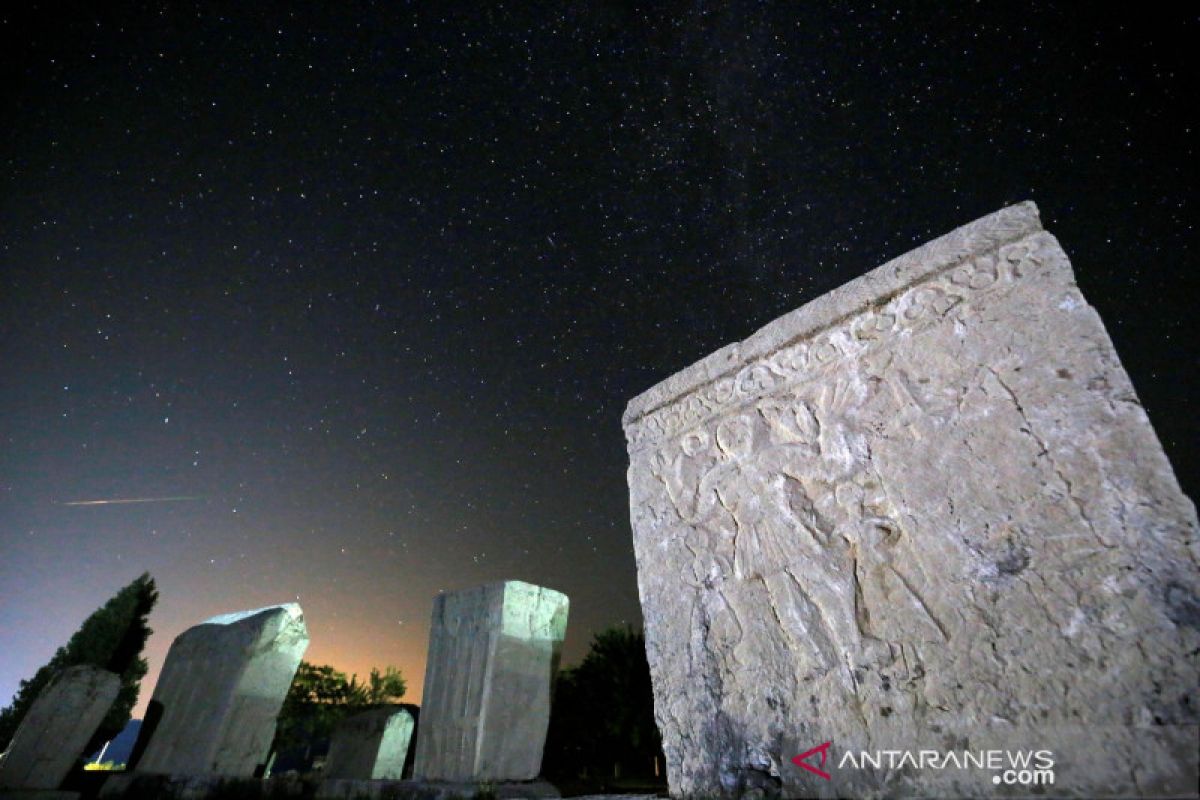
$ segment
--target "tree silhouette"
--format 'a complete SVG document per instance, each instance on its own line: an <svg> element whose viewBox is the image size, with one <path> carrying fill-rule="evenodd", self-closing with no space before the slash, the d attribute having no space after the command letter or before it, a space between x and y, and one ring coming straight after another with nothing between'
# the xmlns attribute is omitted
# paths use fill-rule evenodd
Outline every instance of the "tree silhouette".
<svg viewBox="0 0 1200 800"><path fill-rule="evenodd" d="M351 687L362 687L356 696L356 700L361 699L361 706L368 707L383 705L391 703L402 698L406 691L406 684L399 670L392 666L388 666L382 674L376 667L372 669L367 684L363 685L356 683L356 675L351 678Z"/></svg>
<svg viewBox="0 0 1200 800"><path fill-rule="evenodd" d="M643 634L628 627L613 627L594 635L589 653L576 668L561 670L556 681L544 759L544 771L549 777L605 779L613 777L656 777L656 764L662 764L661 740L653 717L653 696Z"/></svg>
<svg viewBox="0 0 1200 800"><path fill-rule="evenodd" d="M149 667L141 653L151 632L146 622L158 596L154 581L148 573L143 573L87 618L78 630L31 679L22 680L12 703L0 712L0 744L7 746L36 697L60 670L77 665L93 665L118 674L121 678L121 687L113 705L84 751L90 752L101 743L117 735L129 720L139 694L140 682Z"/></svg>
<svg viewBox="0 0 1200 800"><path fill-rule="evenodd" d="M382 672L373 668L367 682L359 682L356 675L350 677L328 665L316 665L302 660L291 685L278 717L274 749L281 756L307 766L320 749L326 746L338 721L352 714L395 703L402 698L406 690L406 684L399 670L390 665Z"/></svg>

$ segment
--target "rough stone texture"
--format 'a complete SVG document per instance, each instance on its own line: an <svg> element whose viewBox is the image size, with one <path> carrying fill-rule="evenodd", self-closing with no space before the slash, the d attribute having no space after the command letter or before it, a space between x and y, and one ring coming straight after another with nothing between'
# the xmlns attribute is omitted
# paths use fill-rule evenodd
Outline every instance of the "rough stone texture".
<svg viewBox="0 0 1200 800"><path fill-rule="evenodd" d="M285 797L304 798L304 790L298 781L265 780L256 778L235 778L210 775L177 775L116 772L109 776L101 788L99 797L109 800L229 800L233 798L240 800L278 800Z"/></svg>
<svg viewBox="0 0 1200 800"><path fill-rule="evenodd" d="M112 706L120 689L120 678L117 674L92 666L85 665L67 668L59 673L36 698L14 736L0 766L0 789L36 789L53 790L58 788Z"/></svg>
<svg viewBox="0 0 1200 800"><path fill-rule="evenodd" d="M474 800L551 800L562 796L555 787L543 780L519 782L477 783L428 782L408 780L403 781L331 779L322 782L315 795L318 800Z"/></svg>
<svg viewBox="0 0 1200 800"><path fill-rule="evenodd" d="M279 711L309 641L300 605L293 603L215 617L180 634L171 646L150 703L161 705L161 717L136 768L139 772L201 776L252 777L267 757Z"/></svg>
<svg viewBox="0 0 1200 800"><path fill-rule="evenodd" d="M505 783L434 783L400 780L328 779L313 787L309 779L296 776L276 776L264 780L260 779L113 773L106 781L99 795L107 800L227 800L231 798L273 800L285 798L328 800L484 800L545 800L562 797L557 789L543 780ZM24 793L11 795L0 792L0 800L43 800L42 795L29 796ZM70 800L78 795L59 794L45 800Z"/></svg>
<svg viewBox="0 0 1200 800"><path fill-rule="evenodd" d="M995 791L990 771L834 769L828 782L791 764L791 758L829 740L834 760L848 751L895 748L1046 747L1056 755L1056 793L1095 795L1195 790L1200 637L1200 559L1195 508L1182 493L1097 313L1081 296L1066 256L1029 202L1001 210L925 245L767 325L744 342L725 347L631 401L624 417L630 459L631 514L648 652L672 795L978 795Z"/></svg>
<svg viewBox="0 0 1200 800"><path fill-rule="evenodd" d="M417 779L448 781L520 781L533 779L539 774L549 715L551 682L558 663L568 615L568 598L560 592L518 581L508 581L439 595L434 603L414 772Z"/></svg>
<svg viewBox="0 0 1200 800"><path fill-rule="evenodd" d="M476 783L427 782L408 780L403 781L331 779L322 782L316 793L317 800L474 800L547 800L562 797L557 788L543 780L519 782Z"/></svg>
<svg viewBox="0 0 1200 800"><path fill-rule="evenodd" d="M324 771L325 777L333 779L401 779L410 741L415 726L411 712L401 708L383 708L354 715L340 722L333 733Z"/></svg>

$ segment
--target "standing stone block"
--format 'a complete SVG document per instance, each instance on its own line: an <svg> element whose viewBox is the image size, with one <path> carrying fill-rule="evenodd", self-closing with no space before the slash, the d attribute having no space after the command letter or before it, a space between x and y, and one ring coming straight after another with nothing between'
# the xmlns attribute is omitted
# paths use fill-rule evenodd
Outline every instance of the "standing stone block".
<svg viewBox="0 0 1200 800"><path fill-rule="evenodd" d="M528 781L539 775L549 716L551 682L558 663L568 615L568 597L556 591L518 581L506 581L437 596L434 604L414 771L416 778L441 781Z"/></svg>
<svg viewBox="0 0 1200 800"><path fill-rule="evenodd" d="M151 701L162 713L136 769L140 772L195 776L252 777L265 762L275 731L276 719L309 640L300 605L293 603L214 617L181 633L172 643Z"/></svg>
<svg viewBox="0 0 1200 800"><path fill-rule="evenodd" d="M632 526L656 708L673 796L924 794L973 797L995 792L993 771L972 769L859 769L843 764L846 753L884 749L964 749L999 744L1047 749L1056 755L1054 793L1100 796L1195 790L1200 638L1200 556L1195 509L1180 488L1097 313L1081 295L1066 255L1027 202L990 215L884 265L720 350L634 399L625 413ZM827 742L828 765L826 779L791 760Z"/></svg>
<svg viewBox="0 0 1200 800"><path fill-rule="evenodd" d="M53 790L59 787L114 703L121 685L120 676L95 666L83 665L64 669L49 683L32 704L13 738L0 766L0 789Z"/></svg>
<svg viewBox="0 0 1200 800"><path fill-rule="evenodd" d="M324 777L330 779L401 779L406 757L414 727L414 718L408 710L401 708L383 708L356 714L341 721L335 729L324 769Z"/></svg>

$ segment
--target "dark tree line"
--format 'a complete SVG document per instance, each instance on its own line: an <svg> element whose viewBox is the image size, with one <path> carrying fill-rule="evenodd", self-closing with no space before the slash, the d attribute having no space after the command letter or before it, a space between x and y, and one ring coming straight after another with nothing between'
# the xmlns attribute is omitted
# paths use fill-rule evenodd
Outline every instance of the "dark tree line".
<svg viewBox="0 0 1200 800"><path fill-rule="evenodd" d="M603 785L618 779L661 779L663 760L660 736L654 720L652 690L643 634L630 628L613 627L595 635L589 653L577 667L561 670L555 683L547 741L543 761L543 773L552 780L582 780Z"/></svg>
<svg viewBox="0 0 1200 800"><path fill-rule="evenodd" d="M276 772L289 769L305 772L312 768L313 760L327 751L334 728L341 719L360 712L397 704L406 692L406 684L399 670L389 665L383 672L373 668L366 682L360 682L356 675L350 677L328 665L316 665L302 660L279 713L274 746Z"/></svg>
<svg viewBox="0 0 1200 800"><path fill-rule="evenodd" d="M653 716L653 699L643 634L627 628L612 628L595 635L589 653L578 666L561 670L556 678L542 772L552 780L581 781L604 785L619 779L662 779L662 748ZM89 616L66 644L28 680L23 680L11 704L0 712L0 752L8 744L36 697L62 668L90 664L119 674L122 684L116 701L84 751L91 752L120 732L129 720L148 666L141 653L151 632L147 622L159 595L152 577L145 573L118 592L106 604ZM302 661L281 710L273 750L278 756L277 768L310 769L314 758L322 754L338 721L357 712L396 704L405 693L405 681L397 669L373 670L365 682L331 668Z"/></svg>
<svg viewBox="0 0 1200 800"><path fill-rule="evenodd" d="M90 752L118 734L129 720L138 697L140 682L148 670L148 663L140 656L151 631L147 618L159 597L154 580L145 572L120 591L86 619L65 645L57 650L53 657L30 678L21 682L12 703L0 712L0 752L6 748L37 696L61 670L78 665L93 665L118 674L121 678L121 686L116 700L84 752Z"/></svg>

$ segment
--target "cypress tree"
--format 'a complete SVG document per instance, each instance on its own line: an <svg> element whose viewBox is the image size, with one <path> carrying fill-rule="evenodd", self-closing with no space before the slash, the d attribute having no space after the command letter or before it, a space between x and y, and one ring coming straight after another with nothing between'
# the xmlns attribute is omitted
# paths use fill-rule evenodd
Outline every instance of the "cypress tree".
<svg viewBox="0 0 1200 800"><path fill-rule="evenodd" d="M89 745L89 750L119 733L129 720L139 692L140 682L148 670L148 663L140 654L152 630L148 627L148 616L159 596L154 581L148 573L143 573L87 618L65 646L59 648L49 662L38 670L32 678L20 682L18 691L10 705L0 711L0 750L7 746L34 700L59 670L78 665L93 665L121 675L121 686L117 698Z"/></svg>

